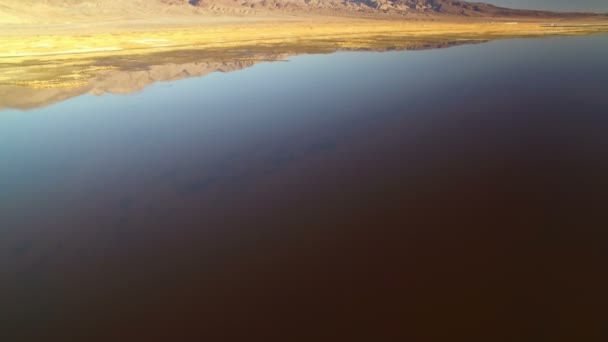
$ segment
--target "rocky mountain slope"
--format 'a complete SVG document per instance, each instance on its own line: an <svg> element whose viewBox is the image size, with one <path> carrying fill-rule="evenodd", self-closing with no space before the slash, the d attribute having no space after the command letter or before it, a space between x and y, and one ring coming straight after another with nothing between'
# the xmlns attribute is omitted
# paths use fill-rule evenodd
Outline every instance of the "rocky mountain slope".
<svg viewBox="0 0 608 342"><path fill-rule="evenodd" d="M188 3L193 6L212 10L220 8L246 8L272 10L276 10L288 12L311 12L318 11L322 12L335 11L387 14L418 15L422 14L431 15L436 15L485 16L542 16L555 14L550 12L518 10L503 8L488 4L455 0L189 0ZM169 3L179 3L179 0L160 0Z"/></svg>
<svg viewBox="0 0 608 342"><path fill-rule="evenodd" d="M455 0L0 0L0 23L45 22L56 20L63 21L72 19L81 20L100 16L111 17L140 16L205 15L213 16L222 15L307 15L314 14L338 16L397 16L418 17L441 16L474 17L548 17L559 15L551 12L516 10L503 8L487 4ZM577 14L558 14L562 16L572 16Z"/></svg>

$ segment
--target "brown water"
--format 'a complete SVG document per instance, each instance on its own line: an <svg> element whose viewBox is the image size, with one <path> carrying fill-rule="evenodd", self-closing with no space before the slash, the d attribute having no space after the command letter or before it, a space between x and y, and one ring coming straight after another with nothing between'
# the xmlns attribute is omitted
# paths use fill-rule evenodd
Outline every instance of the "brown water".
<svg viewBox="0 0 608 342"><path fill-rule="evenodd" d="M160 84L128 96L83 96L34 111L0 111L0 337L7 341L131 341L268 340L551 341L604 341L608 339L607 293L608 220L608 36L507 41L422 52L357 53L294 57L287 63L263 63L246 70Z"/></svg>

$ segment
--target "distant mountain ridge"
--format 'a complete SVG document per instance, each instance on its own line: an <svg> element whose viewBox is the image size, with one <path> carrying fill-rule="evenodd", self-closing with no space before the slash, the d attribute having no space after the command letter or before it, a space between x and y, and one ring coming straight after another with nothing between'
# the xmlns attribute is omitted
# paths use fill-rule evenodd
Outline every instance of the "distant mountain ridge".
<svg viewBox="0 0 608 342"><path fill-rule="evenodd" d="M395 16L418 17L443 16L472 17L563 17L582 15L578 13L558 13L542 11L508 9L488 4L455 0L0 0L0 22L35 22L39 20L48 21L57 18L83 18L99 16L123 16L128 15L151 16L192 15L248 15L279 14L298 15L317 14L337 16Z"/></svg>
<svg viewBox="0 0 608 342"><path fill-rule="evenodd" d="M193 6L213 9L219 6L234 7L234 6L289 11L296 11L300 10L309 11L328 9L333 10L344 10L360 12L402 14L421 14L434 15L441 14L471 16L507 16L511 15L534 16L550 15L555 13L544 11L518 10L499 7L485 3L470 2L458 0L189 0L188 3ZM179 0L160 0L169 3L179 3Z"/></svg>

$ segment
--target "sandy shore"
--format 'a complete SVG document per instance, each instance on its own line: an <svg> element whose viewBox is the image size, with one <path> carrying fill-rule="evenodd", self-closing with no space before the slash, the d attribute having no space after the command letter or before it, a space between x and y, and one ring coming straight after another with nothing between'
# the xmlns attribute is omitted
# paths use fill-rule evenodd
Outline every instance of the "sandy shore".
<svg viewBox="0 0 608 342"><path fill-rule="evenodd" d="M485 40L512 37L588 34L608 31L608 23L596 22L565 21L555 22L545 20L536 22L524 21L475 21L471 22L455 21L403 21L313 17L309 18L295 17L274 18L256 17L247 19L234 17L214 17L187 21L179 21L179 25L165 23L161 17L148 22L144 21L119 22L114 25L108 22L97 24L58 24L41 27L22 26L13 29L5 26L0 32L0 58L3 63L18 63L27 60L42 58L48 59L69 57L76 59L85 57L137 53L145 53L193 48L233 48L254 44L280 44L297 42L307 44L330 40L341 42L338 47L348 47L349 36L353 38L353 47L357 47L356 41L362 37L371 38L376 36L389 37L397 39L414 38L479 39Z"/></svg>
<svg viewBox="0 0 608 342"><path fill-rule="evenodd" d="M171 24L162 19L109 23L54 24L36 28L25 25L16 30L8 29L0 30L0 107L30 108L51 103L59 99L84 93L125 92L135 91L155 82L176 79L226 69L247 67L258 61L280 59L290 55L351 50L370 50L374 51L439 48L498 39L566 35L582 35L608 32L608 24L597 20L577 21L524 20L424 21L409 21L314 17L254 17L246 19L235 17L194 18ZM131 85L123 80L138 72L152 70L152 66L170 70L153 75L138 75L138 81ZM20 99L40 98L35 101L14 101L16 95ZM211 67L199 68L201 62L208 63ZM110 86L107 80L115 80Z"/></svg>

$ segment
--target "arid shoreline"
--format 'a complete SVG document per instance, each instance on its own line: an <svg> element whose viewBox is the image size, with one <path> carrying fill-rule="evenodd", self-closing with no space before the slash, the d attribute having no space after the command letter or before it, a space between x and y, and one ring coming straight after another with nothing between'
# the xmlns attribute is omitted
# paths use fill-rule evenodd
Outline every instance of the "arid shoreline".
<svg viewBox="0 0 608 342"><path fill-rule="evenodd" d="M139 90L152 83L200 75L216 71L228 71L250 66L260 61L278 60L290 55L351 50L367 50L371 51L432 49L499 39L554 36L583 35L608 32L608 23L595 20L566 20L510 21L504 20L436 21L377 20L342 18L301 17L276 20L258 18L245 21L200 21L199 25L183 26L138 26L132 29L124 28L104 29L104 25L96 26L93 31L82 30L77 32L60 25L46 33L28 33L0 36L0 108L33 108L84 93L126 93ZM20 99L32 99L32 101L11 101L18 92ZM138 73L138 81L132 84L128 80ZM147 75L148 70L158 70L153 74ZM32 94L23 97L24 92Z"/></svg>
<svg viewBox="0 0 608 342"><path fill-rule="evenodd" d="M131 28L121 26L111 27L91 25L91 30L74 28L73 26L60 25L51 30L40 28L36 31L13 31L9 29L2 30L0 60L2 64L18 64L23 61L37 59L77 59L98 56L153 53L161 51L200 48L236 48L253 44L264 45L283 44L297 41L301 44L314 44L322 41L335 40L342 47L348 47L347 41L352 40L354 47L363 39L392 37L396 40L411 38L479 39L486 40L514 37L528 37L550 35L575 35L608 32L608 22L575 20L559 21L544 20L532 21L505 20L495 21L482 20L466 21L409 21L336 18L285 18L281 20L261 19L233 22L226 18L224 22L201 22L197 25L187 26L139 26Z"/></svg>

